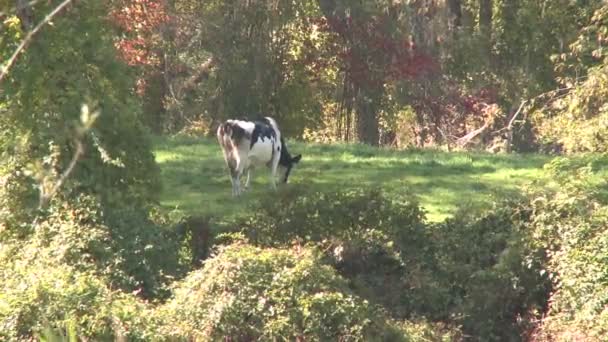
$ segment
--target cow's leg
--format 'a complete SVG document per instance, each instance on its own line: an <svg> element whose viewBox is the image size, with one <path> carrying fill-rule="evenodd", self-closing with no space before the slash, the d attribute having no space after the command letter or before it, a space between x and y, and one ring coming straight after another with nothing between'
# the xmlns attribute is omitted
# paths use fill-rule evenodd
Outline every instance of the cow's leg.
<svg viewBox="0 0 608 342"><path fill-rule="evenodd" d="M243 172L243 167L242 163L240 159L239 159L234 162L234 163L230 165L230 173L232 185L232 195L236 197L240 195L241 194L240 183L240 179Z"/></svg>
<svg viewBox="0 0 608 342"><path fill-rule="evenodd" d="M273 153L273 155L270 167L271 168L270 179L270 183L273 190L277 190L277 186L276 182L277 180L276 175L277 177L277 171L280 158L280 153ZM275 148L277 147L272 147Z"/></svg>
<svg viewBox="0 0 608 342"><path fill-rule="evenodd" d="M236 167L232 167L230 171L231 180L232 186L232 195L236 197L240 194L240 175L237 168Z"/></svg>
<svg viewBox="0 0 608 342"><path fill-rule="evenodd" d="M236 196L240 196L241 194L241 183L240 176L241 178L241 174L240 172L236 175L235 182L236 188L235 192Z"/></svg>
<svg viewBox="0 0 608 342"><path fill-rule="evenodd" d="M253 167L250 166L247 170L247 177L245 185L245 190L248 190L250 185L250 181L252 170L253 172Z"/></svg>

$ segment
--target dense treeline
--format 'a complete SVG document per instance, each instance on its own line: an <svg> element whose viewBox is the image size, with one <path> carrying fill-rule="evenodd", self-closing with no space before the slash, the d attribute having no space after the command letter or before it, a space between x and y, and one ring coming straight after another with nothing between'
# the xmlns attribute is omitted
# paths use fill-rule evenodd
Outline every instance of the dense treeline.
<svg viewBox="0 0 608 342"><path fill-rule="evenodd" d="M471 139L466 134L480 130L474 142L487 146L502 144L502 149L533 150L544 148L574 150L569 134L552 128L545 122L568 116L573 109L561 104L563 97L576 97L577 89L584 87L589 71L595 80L593 88L601 88L601 77L592 71L603 66L603 50L605 10L601 1L512 1L488 0L410 1L299 1L261 0L241 2L170 0L129 1L119 12L131 19L126 26L122 50L131 64L138 66L140 89L146 99L149 124L157 131L172 131L195 126L205 131L213 127L216 121L227 117L269 114L278 117L290 135L315 140L341 140L402 146L415 145L449 144L467 146ZM133 28L134 21L144 23L143 28ZM590 95L601 102L601 94Z"/></svg>
<svg viewBox="0 0 608 342"><path fill-rule="evenodd" d="M607 68L604 47L608 34L608 5L596 0L509 1L499 0L399 1L205 1L177 0L46 1L0 0L0 59L3 63L0 82L0 338L8 340L87 338L97 340L373 340L594 340L607 334L606 185L599 175L607 159L598 154L556 159L545 168L557 186L531 190L486 212L463 211L442 223L428 223L413 196L393 198L374 190L313 193L294 185L276 196L280 201L255 203L257 214L233 222L222 232L214 231L204 219L176 218L159 208L160 171L152 156L148 132L212 131L219 119L268 113L278 118L288 136L321 141L341 140L390 145L502 146L506 149L605 152ZM60 4L65 5L55 16L44 18ZM38 24L48 19L48 23L31 36Z"/></svg>

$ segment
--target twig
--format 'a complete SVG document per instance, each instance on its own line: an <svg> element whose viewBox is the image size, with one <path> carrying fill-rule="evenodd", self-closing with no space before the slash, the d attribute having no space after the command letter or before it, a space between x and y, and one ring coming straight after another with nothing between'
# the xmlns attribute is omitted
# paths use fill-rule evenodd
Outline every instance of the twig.
<svg viewBox="0 0 608 342"><path fill-rule="evenodd" d="M23 51L31 41L33 37L39 30L72 1L73 0L64 0L60 5L56 7L53 11L46 15L44 19L35 27L30 31L17 48L1 71L0 76L0 84L8 74L9 70L13 65L18 57Z"/></svg>
<svg viewBox="0 0 608 342"><path fill-rule="evenodd" d="M47 193L45 193L43 185L41 183L41 194L39 204L39 209L44 208L54 196L72 172L78 161L84 153L84 149L82 143L80 139L76 139L76 150L72 158L68 167L64 171L51 190Z"/></svg>

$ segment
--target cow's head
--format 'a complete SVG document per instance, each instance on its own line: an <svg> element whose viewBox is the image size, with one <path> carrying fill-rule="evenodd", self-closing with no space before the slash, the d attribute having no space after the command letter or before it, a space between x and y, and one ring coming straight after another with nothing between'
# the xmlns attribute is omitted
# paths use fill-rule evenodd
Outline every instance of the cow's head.
<svg viewBox="0 0 608 342"><path fill-rule="evenodd" d="M285 169L285 173L281 176L281 180L283 183L287 183L287 179L289 178L289 174L294 165L295 165L302 159L302 155L298 154L297 156L293 157L289 156L288 163L287 161L286 165L280 165Z"/></svg>

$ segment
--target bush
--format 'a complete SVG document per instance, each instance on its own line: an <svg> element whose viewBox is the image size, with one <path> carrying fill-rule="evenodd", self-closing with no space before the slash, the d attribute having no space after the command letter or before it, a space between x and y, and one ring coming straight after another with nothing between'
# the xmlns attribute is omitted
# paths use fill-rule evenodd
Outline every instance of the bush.
<svg viewBox="0 0 608 342"><path fill-rule="evenodd" d="M70 336L98 340L110 340L120 336L129 337L129 340L143 339L146 334L139 334L147 324L143 322L146 318L145 311L147 306L131 295L111 290L103 279L91 272L79 270L75 267L51 262L44 258L18 259L11 261L8 255L13 254L14 250L1 247L2 268L0 266L0 339L9 341L28 340L34 337L52 332L56 335Z"/></svg>
<svg viewBox="0 0 608 342"><path fill-rule="evenodd" d="M425 229L424 214L415 201L389 197L380 190L373 189L346 190L334 192L306 192L294 187L289 190L280 192L276 201L261 202L250 218L240 224L242 234L255 244L263 246L289 246L293 243L300 244L314 244L324 251L327 259L341 274L350 280L350 285L360 295L377 304L381 304L396 317L406 318L416 314L426 314L441 307L443 292L437 288L432 276L434 270L433 243Z"/></svg>
<svg viewBox="0 0 608 342"><path fill-rule="evenodd" d="M266 246L286 246L294 242L316 244L322 247L334 261L345 267L355 269L363 266L351 258L345 258L350 254L365 250L367 255L394 258L409 267L425 262L430 250L429 238L425 230L424 215L417 202L388 197L382 190L374 189L345 190L334 192L305 192L295 187L290 190L279 193L275 201L263 201L253 210L254 214L243 222L237 223L244 235L255 244Z"/></svg>
<svg viewBox="0 0 608 342"><path fill-rule="evenodd" d="M527 228L532 232L533 242L538 249L544 251L547 257L546 271L553 280L554 290L551 296L548 314L533 336L538 340L602 340L608 332L608 317L606 307L608 300L608 235L606 230L608 226L608 209L607 184L604 177L598 177L602 170L598 166L606 163L606 157L588 156L581 158L569 159L561 158L554 160L547 168L557 183L556 190L537 193L534 200L530 205L532 215Z"/></svg>
<svg viewBox="0 0 608 342"><path fill-rule="evenodd" d="M489 213L460 211L455 218L440 224L425 224L423 214L416 203L388 197L378 190L365 189L341 191L333 193L303 193L298 190L281 193L277 202L263 203L245 224L241 233L260 245L286 246L294 242L315 244L325 251L325 258L349 281L349 285L358 295L384 307L397 320L424 318L461 326L464 333L485 340L517 339L529 328L522 317L533 316L544 310L549 283L546 276L540 274L542 259L528 243L521 227L528 217L521 213L518 200L498 205Z"/></svg>
<svg viewBox="0 0 608 342"><path fill-rule="evenodd" d="M113 219L108 213L103 213L100 204L91 196L82 195L69 201L62 198L55 199L44 217L40 217L32 226L28 239L4 238L0 244L2 251L0 258L0 292L4 294L3 313L11 320L16 319L15 326L18 331L39 331L43 320L52 325L61 325L63 318L47 312L60 312L64 305L81 305L83 310L102 311L111 309L95 307L106 305L106 298L111 291L135 291L142 296L160 298L166 293L165 286L171 278L180 274L181 266L178 255L179 242L171 239L167 232L146 220L144 213L126 210L112 213L119 216L120 220ZM71 290L90 292L92 303L71 303ZM63 294L61 287L65 287L65 296L48 302L43 296L48 286L52 287L50 296L59 296ZM35 310L19 313L29 307L18 304L22 295L27 298ZM69 284L72 278L81 280L87 284ZM91 291L78 286L101 288ZM19 321L25 317L35 325ZM92 334L99 330L92 329Z"/></svg>
<svg viewBox="0 0 608 342"><path fill-rule="evenodd" d="M206 340L230 339L241 340L293 340L297 339L314 340L374 340L388 338L390 332L396 340L399 336L397 329L390 329L383 315L368 303L354 295L348 288L345 280L338 276L330 266L323 263L317 252L307 248L294 248L288 249L260 248L238 242L221 248L216 256L206 261L203 269L193 272L175 287L174 296L167 304L159 309L158 314L165 319L164 328L160 328L160 334L172 338Z"/></svg>
<svg viewBox="0 0 608 342"><path fill-rule="evenodd" d="M490 213L475 214L464 212L457 213L453 219L449 219L433 228L437 244L438 277L449 294L446 309L437 313L447 315L436 319L449 319L463 328L462 332L484 341L518 340L530 328L528 321L545 310L550 283L546 275L541 272L543 259L529 243L523 223L527 218L527 213L519 211L520 202L506 202L496 206Z"/></svg>

